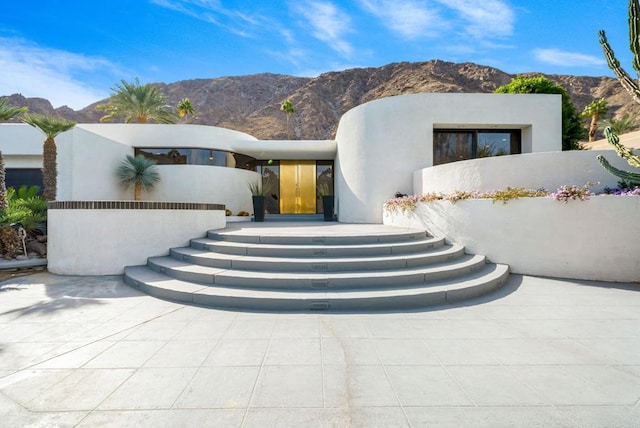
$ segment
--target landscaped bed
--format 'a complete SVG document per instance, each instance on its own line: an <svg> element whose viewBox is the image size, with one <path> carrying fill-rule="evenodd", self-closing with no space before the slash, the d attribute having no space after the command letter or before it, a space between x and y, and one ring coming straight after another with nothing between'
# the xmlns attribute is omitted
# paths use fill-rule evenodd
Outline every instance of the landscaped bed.
<svg viewBox="0 0 640 428"><path fill-rule="evenodd" d="M384 204L384 224L409 227L424 227L431 235L445 236L452 241L464 245L468 252L486 255L493 262L509 264L513 273L569 278L626 282L640 281L640 265L637 258L640 253L640 222L636 221L640 206L640 190L609 190L610 194L592 195L588 187L564 186L552 193L541 190L511 189L495 192L455 192L451 194L432 193L393 199Z"/></svg>

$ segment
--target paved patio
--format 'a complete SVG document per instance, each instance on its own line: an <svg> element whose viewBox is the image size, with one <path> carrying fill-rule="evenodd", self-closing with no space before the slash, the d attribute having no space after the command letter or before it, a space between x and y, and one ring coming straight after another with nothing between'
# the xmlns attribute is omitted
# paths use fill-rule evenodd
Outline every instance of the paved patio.
<svg viewBox="0 0 640 428"><path fill-rule="evenodd" d="M640 427L640 286L546 279L513 275L506 287L496 294L459 306L400 313L293 313L281 314L223 311L187 306L155 299L126 286L120 277L64 277L42 273L0 282L0 426L281 427L623 427Z"/></svg>

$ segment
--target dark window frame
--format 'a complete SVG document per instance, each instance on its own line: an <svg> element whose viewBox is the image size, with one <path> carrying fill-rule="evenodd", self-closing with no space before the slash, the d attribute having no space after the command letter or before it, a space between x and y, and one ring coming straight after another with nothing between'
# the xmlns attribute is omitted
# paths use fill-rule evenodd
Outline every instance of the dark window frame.
<svg viewBox="0 0 640 428"><path fill-rule="evenodd" d="M256 171L257 164L257 160L250 156L235 152L217 149L197 147L134 147L134 156L142 155L150 159L157 161L159 165L165 166L178 165L190 165L213 166L235 168ZM227 164L227 154L233 155L237 165L232 166ZM168 152L175 151L175 155L171 160L167 153L158 153L154 155L153 151L159 151ZM200 159L200 162L196 162L195 159ZM189 151L186 155L182 153Z"/></svg>
<svg viewBox="0 0 640 428"><path fill-rule="evenodd" d="M477 159L479 134L495 134L506 133L510 134L510 151L508 154L522 154L522 129L480 128L454 128L456 129L443 128L433 129L433 160L434 166L454 162L456 160L442 163L436 163L436 153L437 149L436 144L436 134L464 134L471 135L471 157L468 159L460 159L462 160Z"/></svg>

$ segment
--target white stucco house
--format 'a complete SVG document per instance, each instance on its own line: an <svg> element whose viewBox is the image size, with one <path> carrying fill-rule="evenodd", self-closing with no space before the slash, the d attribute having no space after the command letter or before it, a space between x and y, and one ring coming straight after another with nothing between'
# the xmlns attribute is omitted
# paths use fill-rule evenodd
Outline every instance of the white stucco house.
<svg viewBox="0 0 640 428"><path fill-rule="evenodd" d="M616 185L617 179L600 168L593 152L562 152L561 95L470 94L426 93L385 98L354 107L341 118L334 141L263 141L241 132L215 127L195 125L80 124L58 137L58 201L131 201L134 192L122 188L113 173L126 154L142 154L158 161L161 180L154 192L143 192L143 201L220 204L235 213L252 210L249 183L261 182L266 194L266 211L271 214L321 213L320 188L328 189L335 197L335 213L339 222L356 223L401 223L406 220L384 218L382 205L397 193L414 194L433 191L490 190L519 186L552 190L563 184L595 183L595 190ZM40 167L43 136L38 130L23 124L0 124L0 146L5 160L9 186L16 177L36 177ZM193 237L193 228L176 227L177 238L157 243L139 253L138 259ZM71 256L71 249L56 248L55 243L49 250L50 269ZM223 211L214 221L193 219L192 226L205 228L224 227L225 219ZM534 268L522 267L521 272L581 277L569 271L537 270L533 261ZM165 218L160 216L154 225L179 224L185 217ZM75 214L68 222L75 227L82 222ZM126 255L128 264L141 262L132 255ZM132 224L137 228L150 219L146 217ZM491 257L492 249L474 247ZM55 209L49 217L55 221L59 214ZM82 241L82 231L73 250L79 252L77 242ZM527 219L514 219L526 227ZM66 229L59 234L69 236Z"/></svg>

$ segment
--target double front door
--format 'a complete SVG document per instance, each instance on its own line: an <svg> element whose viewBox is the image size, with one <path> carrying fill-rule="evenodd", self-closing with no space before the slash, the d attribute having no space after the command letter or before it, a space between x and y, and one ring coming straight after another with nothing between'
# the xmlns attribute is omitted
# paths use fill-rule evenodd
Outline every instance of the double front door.
<svg viewBox="0 0 640 428"><path fill-rule="evenodd" d="M280 160L280 213L285 214L312 214L316 213L316 161L296 160L292 161L288 160Z"/></svg>

